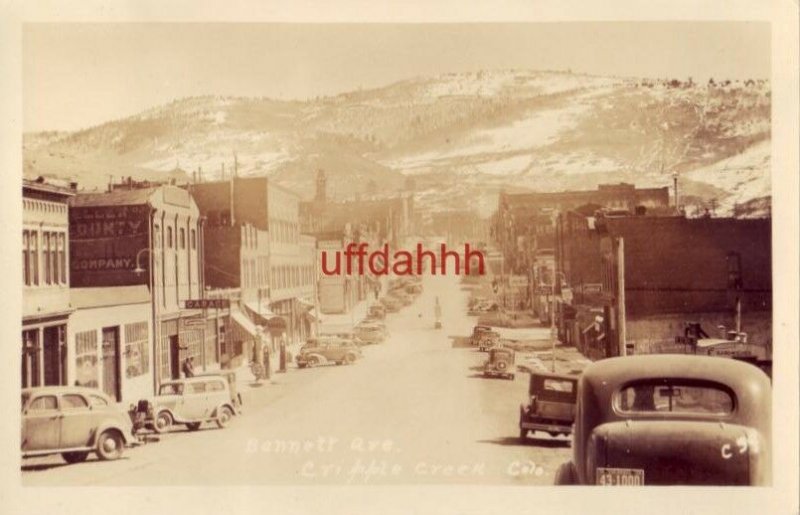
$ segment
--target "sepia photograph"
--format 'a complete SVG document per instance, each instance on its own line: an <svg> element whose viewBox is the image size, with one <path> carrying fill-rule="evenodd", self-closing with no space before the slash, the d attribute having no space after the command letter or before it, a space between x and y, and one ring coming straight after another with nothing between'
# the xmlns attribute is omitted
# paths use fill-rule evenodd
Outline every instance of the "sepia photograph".
<svg viewBox="0 0 800 515"><path fill-rule="evenodd" d="M774 196L785 173L775 168L776 116L786 118L775 102L775 27L766 19L667 19L602 21L315 22L115 20L23 21L20 35L20 162L4 184L21 222L4 241L20 307L18 343L7 342L6 371L20 391L19 422L7 436L17 450L20 487L294 487L509 487L532 496L553 486L637 487L622 492L665 492L660 487L773 487L782 480L775 426L798 411L775 400L778 383L797 391L796 370L779 380L781 355L798 340L786 341L786 304L797 298L796 271L783 276L775 255L787 255L786 228Z"/></svg>

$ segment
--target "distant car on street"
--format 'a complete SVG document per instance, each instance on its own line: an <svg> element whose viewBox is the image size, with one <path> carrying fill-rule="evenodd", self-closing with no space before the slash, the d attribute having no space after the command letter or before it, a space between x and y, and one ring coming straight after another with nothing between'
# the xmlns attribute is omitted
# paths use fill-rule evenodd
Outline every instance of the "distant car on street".
<svg viewBox="0 0 800 515"><path fill-rule="evenodd" d="M485 377L499 377L507 379L514 380L515 376L514 370L515 358L515 350L504 347L494 347L489 352L488 358L484 365L484 370L483 372Z"/></svg>
<svg viewBox="0 0 800 515"><path fill-rule="evenodd" d="M571 435L575 414L578 377L574 375L569 375L539 372L535 372L530 375L528 395L529 393L529 402L520 406L519 424L521 440L527 438L528 433L539 431L547 433L552 436L565 435Z"/></svg>
<svg viewBox="0 0 800 515"><path fill-rule="evenodd" d="M414 300L414 297L403 290L399 289L400 290L395 290L390 292L388 296L391 298L397 299L401 306L408 306L412 304Z"/></svg>
<svg viewBox="0 0 800 515"><path fill-rule="evenodd" d="M579 382L573 441L573 459L557 469L556 484L624 486L629 485L752 485L767 486L771 484L771 387L769 379L760 369L749 364L728 358L678 355L644 355L605 359L594 363L584 370Z"/></svg>
<svg viewBox="0 0 800 515"><path fill-rule="evenodd" d="M338 339L350 342L358 346L366 345L368 343L363 341L357 336L355 331L324 331L319 334L320 338L334 339Z"/></svg>
<svg viewBox="0 0 800 515"><path fill-rule="evenodd" d="M386 337L386 332L385 325L376 321L363 321L355 327L355 335L362 341L368 344L377 344L383 342Z"/></svg>
<svg viewBox="0 0 800 515"><path fill-rule="evenodd" d="M368 309L367 316L372 319L381 320L385 319L386 315L386 307L379 303L373 303Z"/></svg>
<svg viewBox="0 0 800 515"><path fill-rule="evenodd" d="M492 326L482 325L474 325L472 334L470 337L470 341L471 345L476 346L478 345L481 335L485 333L492 332Z"/></svg>
<svg viewBox="0 0 800 515"><path fill-rule="evenodd" d="M60 454L67 463L84 462L90 453L95 453L100 460L120 459L126 446L134 445L139 442L133 434L130 416L102 391L84 387L50 386L23 389L21 396L21 450L23 458L53 454Z"/></svg>
<svg viewBox="0 0 800 515"><path fill-rule="evenodd" d="M380 298L379 301L384 307L387 313L394 313L400 310L402 304L400 300L393 296L388 296Z"/></svg>
<svg viewBox="0 0 800 515"><path fill-rule="evenodd" d="M149 403L145 425L158 433L166 432L175 425L183 425L193 431L199 429L203 423L214 422L220 428L225 428L237 412L236 406L226 376L206 375L168 381L161 384L158 395L146 401Z"/></svg>
<svg viewBox="0 0 800 515"><path fill-rule="evenodd" d="M312 367L324 364L335 363L338 365L345 364L352 364L362 356L361 350L351 341L335 338L311 338L301 348L296 358L296 362L299 368Z"/></svg>

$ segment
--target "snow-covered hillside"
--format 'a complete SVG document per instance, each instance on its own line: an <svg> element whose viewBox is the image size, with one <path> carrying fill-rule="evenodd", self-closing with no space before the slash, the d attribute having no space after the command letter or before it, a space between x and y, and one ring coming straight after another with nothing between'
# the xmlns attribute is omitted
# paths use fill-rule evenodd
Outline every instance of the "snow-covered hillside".
<svg viewBox="0 0 800 515"><path fill-rule="evenodd" d="M24 135L25 175L52 175L72 178L88 188L101 187L111 176L157 177L166 173L186 176L200 171L205 180L220 176L223 165L229 170L236 154L240 175L268 175L306 197L312 196L315 171L325 169L331 194L338 197L354 196L376 187L386 190L402 190L407 176L416 178L419 205L433 208L476 206L486 215L493 211L500 188L539 190L591 189L600 183L626 181L642 186L671 184L672 172L684 178L687 201L702 203L713 199L719 214L733 213L738 205L760 206L747 211L750 216L769 206L770 84L758 81L699 84L672 79L659 81L522 70L508 70L450 74L412 79L371 90L361 90L303 102L288 102L269 99L207 96L180 99L133 116L72 133L41 133Z"/></svg>

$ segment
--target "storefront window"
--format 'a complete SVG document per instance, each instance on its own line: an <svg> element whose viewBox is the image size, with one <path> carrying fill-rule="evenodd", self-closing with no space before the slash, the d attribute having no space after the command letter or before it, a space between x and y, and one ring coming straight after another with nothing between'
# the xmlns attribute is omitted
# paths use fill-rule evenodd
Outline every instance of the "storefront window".
<svg viewBox="0 0 800 515"><path fill-rule="evenodd" d="M22 254L23 278L23 284L27 286L31 285L31 276L29 262L29 235L28 231L23 231Z"/></svg>
<svg viewBox="0 0 800 515"><path fill-rule="evenodd" d="M59 236L58 248L59 256L59 261L61 273L60 275L61 283L67 284L66 261L66 235L62 232Z"/></svg>
<svg viewBox="0 0 800 515"><path fill-rule="evenodd" d="M147 321L125 325L126 377L130 378L140 376L149 372L148 331Z"/></svg>
<svg viewBox="0 0 800 515"><path fill-rule="evenodd" d="M51 283L51 272L50 249L50 233L43 233L42 249L44 260L45 284L50 285Z"/></svg>
<svg viewBox="0 0 800 515"><path fill-rule="evenodd" d="M97 336L97 331L91 330L89 331L80 332L75 335L76 351L76 385L94 388L98 388L98 359Z"/></svg>

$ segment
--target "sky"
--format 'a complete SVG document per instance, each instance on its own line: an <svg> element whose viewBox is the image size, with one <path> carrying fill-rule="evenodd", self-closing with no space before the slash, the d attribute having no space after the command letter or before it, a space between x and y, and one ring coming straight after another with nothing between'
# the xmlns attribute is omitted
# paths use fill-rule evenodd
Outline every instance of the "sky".
<svg viewBox="0 0 800 515"><path fill-rule="evenodd" d="M770 77L770 24L751 22L558 22L506 24L338 24L148 23L104 24L48 23L26 24L23 29L23 130L75 130L128 116L182 97L211 94L220 95L269 97L279 99L304 99L381 86L406 79L455 72L500 69L552 69L603 75L646 77L738 79Z"/></svg>

